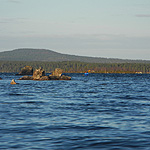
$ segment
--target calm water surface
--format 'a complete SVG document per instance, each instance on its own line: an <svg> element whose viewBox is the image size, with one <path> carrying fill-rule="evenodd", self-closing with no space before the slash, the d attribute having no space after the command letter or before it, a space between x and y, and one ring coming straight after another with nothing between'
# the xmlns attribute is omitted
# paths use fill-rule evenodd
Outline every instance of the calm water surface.
<svg viewBox="0 0 150 150"><path fill-rule="evenodd" d="M17 80L21 76L16 76L13 74L9 74L1 73L0 76L4 80L0 80L0 149L4 150L6 149L13 150L11 149L28 150L32 149L39 150L100 150L98 149L107 150L130 150L134 149L139 150L150 150L150 75L122 74L90 74L86 77L83 77L82 74L68 74L72 77L72 81L27 81ZM15 79L18 84L16 85L10 85L11 79Z"/></svg>

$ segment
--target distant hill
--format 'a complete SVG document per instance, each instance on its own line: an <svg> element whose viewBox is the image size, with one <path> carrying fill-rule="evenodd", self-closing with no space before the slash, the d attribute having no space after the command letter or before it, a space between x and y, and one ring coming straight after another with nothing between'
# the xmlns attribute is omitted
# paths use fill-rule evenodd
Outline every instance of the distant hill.
<svg viewBox="0 0 150 150"><path fill-rule="evenodd" d="M150 61L142 60L136 60L118 59L109 58L93 57L80 56L74 55L62 54L51 50L43 49L33 49L25 48L23 49L17 49L10 51L0 52L0 61L36 61L53 62L70 61L76 61L92 63L150 63Z"/></svg>

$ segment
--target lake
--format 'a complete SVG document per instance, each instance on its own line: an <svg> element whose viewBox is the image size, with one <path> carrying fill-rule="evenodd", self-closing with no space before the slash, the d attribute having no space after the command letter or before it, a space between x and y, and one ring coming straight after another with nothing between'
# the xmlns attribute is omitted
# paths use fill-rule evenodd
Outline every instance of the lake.
<svg viewBox="0 0 150 150"><path fill-rule="evenodd" d="M150 74L90 74L87 76L83 76L83 74L66 74L72 77L72 80L66 81L55 80L51 81L35 81L17 80L22 76L17 76L13 73L0 73L0 77L4 80L0 80L0 149L4 150L6 149L13 150L11 149L27 150L31 149L40 150L97 150L101 149L104 150L130 150L134 149L139 150L150 150ZM13 85L9 84L13 78L19 84Z"/></svg>

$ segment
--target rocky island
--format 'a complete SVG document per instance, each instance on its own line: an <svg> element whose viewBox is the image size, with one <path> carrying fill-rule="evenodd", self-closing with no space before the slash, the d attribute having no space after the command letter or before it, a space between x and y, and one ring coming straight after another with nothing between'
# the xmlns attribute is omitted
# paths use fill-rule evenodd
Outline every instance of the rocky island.
<svg viewBox="0 0 150 150"><path fill-rule="evenodd" d="M63 75L61 74L63 73L62 69L58 68L55 69L52 73L53 74L51 74L47 76L46 76L45 72L42 68L38 68L40 69L37 69L34 71L32 76L28 76L26 75L18 79L21 80L40 80L38 81L47 80L71 80L71 77Z"/></svg>

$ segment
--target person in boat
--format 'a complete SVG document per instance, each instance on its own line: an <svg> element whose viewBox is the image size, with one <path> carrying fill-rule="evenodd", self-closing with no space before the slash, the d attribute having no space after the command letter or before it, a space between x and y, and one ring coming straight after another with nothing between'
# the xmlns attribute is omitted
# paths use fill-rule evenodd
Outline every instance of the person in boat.
<svg viewBox="0 0 150 150"><path fill-rule="evenodd" d="M85 71L84 76L88 76L88 74L90 73L86 72Z"/></svg>
<svg viewBox="0 0 150 150"><path fill-rule="evenodd" d="M88 76L90 71L89 69L87 72L85 72L83 76Z"/></svg>

